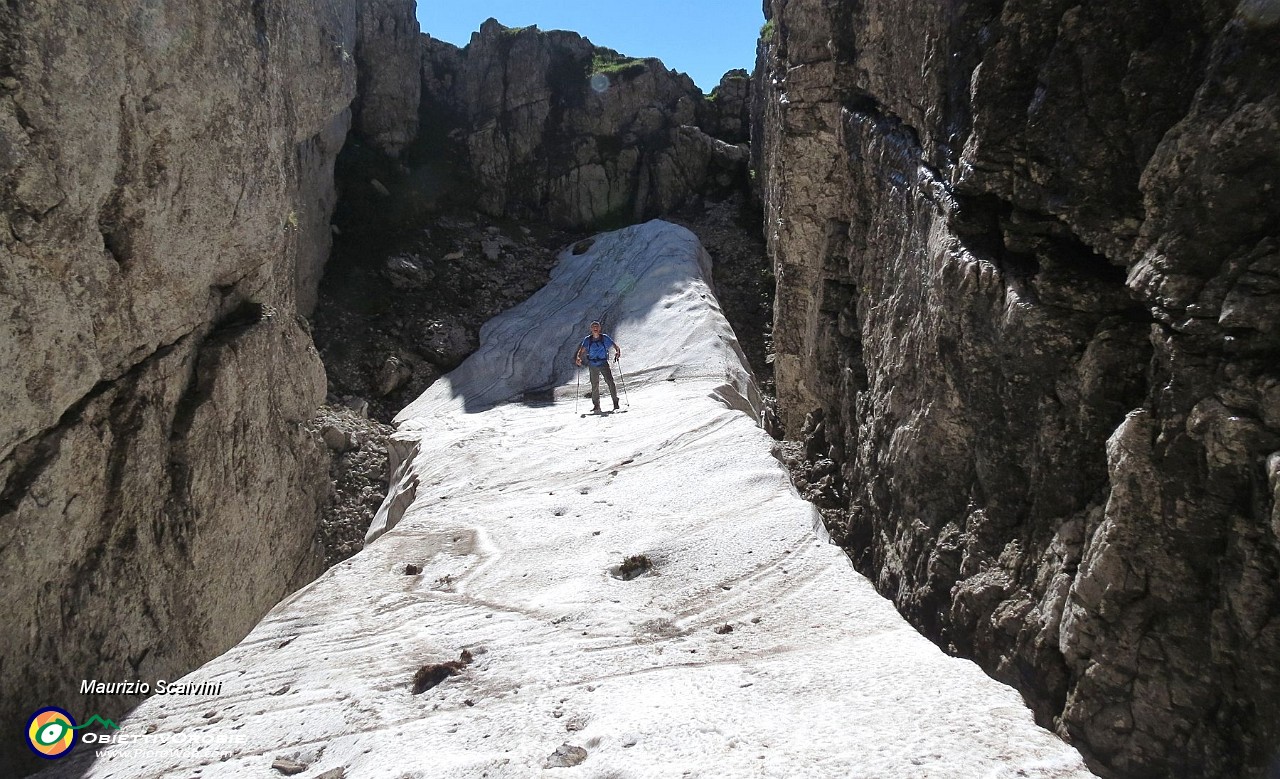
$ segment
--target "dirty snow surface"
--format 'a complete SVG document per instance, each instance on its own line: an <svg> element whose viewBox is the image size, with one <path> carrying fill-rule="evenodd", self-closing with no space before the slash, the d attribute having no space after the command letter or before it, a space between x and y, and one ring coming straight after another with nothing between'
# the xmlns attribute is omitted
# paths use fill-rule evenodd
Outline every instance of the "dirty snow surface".
<svg viewBox="0 0 1280 779"><path fill-rule="evenodd" d="M187 676L187 682L222 682L221 695L151 697L122 723L128 742L93 755L87 744L50 769L59 775L103 777L276 777L301 768L303 777L905 777L1090 777L1075 750L1035 724L1017 693L920 637L823 536L814 509L796 495L756 421L756 392L707 280L709 260L691 232L656 221L598 237L586 253L565 253L548 286L524 304L486 324L479 352L403 411L397 421L405 460L365 550L277 606L239 645ZM583 417L591 402L576 397L572 356L591 319L600 317L623 350L623 413ZM650 566L632 579L618 571L625 558L643 555ZM455 669L420 670L453 660Z"/></svg>

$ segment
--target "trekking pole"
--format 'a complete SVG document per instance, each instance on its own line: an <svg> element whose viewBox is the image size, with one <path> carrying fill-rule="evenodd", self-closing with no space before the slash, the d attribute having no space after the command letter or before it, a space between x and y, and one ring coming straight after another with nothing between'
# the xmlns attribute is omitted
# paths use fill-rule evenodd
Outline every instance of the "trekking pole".
<svg viewBox="0 0 1280 779"><path fill-rule="evenodd" d="M580 394L580 381L581 373L580 366L577 366L575 361L575 374L576 380L574 398L575 396L574 412L575 416L577 414L578 400Z"/></svg>
<svg viewBox="0 0 1280 779"><path fill-rule="evenodd" d="M620 362L620 356L616 359L619 369L619 378L621 381L624 392L624 399L626 403L629 409L629 398L625 381L625 373L621 367Z"/></svg>

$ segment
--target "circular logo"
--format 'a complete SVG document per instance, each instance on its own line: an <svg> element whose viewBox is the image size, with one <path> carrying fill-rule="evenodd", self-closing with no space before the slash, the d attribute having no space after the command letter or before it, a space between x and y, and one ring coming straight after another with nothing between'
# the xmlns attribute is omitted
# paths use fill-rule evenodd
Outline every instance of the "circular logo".
<svg viewBox="0 0 1280 779"><path fill-rule="evenodd" d="M55 707L45 707L35 712L29 720L27 730L28 744L36 754L46 759L57 759L69 752L74 744L74 729L76 722L68 712Z"/></svg>

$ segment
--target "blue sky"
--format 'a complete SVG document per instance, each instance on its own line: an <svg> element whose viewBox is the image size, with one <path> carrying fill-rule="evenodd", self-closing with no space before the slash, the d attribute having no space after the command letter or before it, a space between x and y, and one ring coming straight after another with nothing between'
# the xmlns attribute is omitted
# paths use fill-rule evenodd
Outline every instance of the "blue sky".
<svg viewBox="0 0 1280 779"><path fill-rule="evenodd" d="M483 21L491 16L508 26L538 25L543 30L559 29L576 31L597 44L633 57L659 57L667 67L688 73L705 93L711 91L725 71L739 67L750 71L754 65L756 39L763 22L762 0L526 0L417 0L417 14L422 30L436 38L464 47Z"/></svg>

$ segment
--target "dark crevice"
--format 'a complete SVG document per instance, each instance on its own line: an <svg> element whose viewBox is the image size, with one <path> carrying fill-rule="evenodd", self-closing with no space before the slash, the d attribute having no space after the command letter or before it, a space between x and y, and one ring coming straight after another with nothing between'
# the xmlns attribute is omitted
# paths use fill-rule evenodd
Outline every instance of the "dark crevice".
<svg viewBox="0 0 1280 779"><path fill-rule="evenodd" d="M21 38L19 31L20 0L7 0L0 9L0 78L16 78L17 74L18 48L18 43Z"/></svg>
<svg viewBox="0 0 1280 779"><path fill-rule="evenodd" d="M44 471L58 457L62 437L68 425L78 418L85 405L104 390L103 383L64 414L57 427L23 443L14 448L8 458L17 464L0 495L0 517L6 517L15 512L21 500Z"/></svg>
<svg viewBox="0 0 1280 779"><path fill-rule="evenodd" d="M199 410L211 398L217 373L217 350L209 348L210 344L207 340L195 350L194 363L186 385L177 403L169 436L169 460L168 464L169 494L165 502L163 520L156 523L155 529L158 542L170 531L179 549L186 553L187 532L194 520L190 506L191 470L188 458L187 441Z"/></svg>
<svg viewBox="0 0 1280 779"><path fill-rule="evenodd" d="M1003 272L1021 281L1029 281L1039 272L1039 262L1035 256L1007 250L1002 225L1007 223L1013 211L1012 205L994 195L979 195L957 195L957 208L953 215L952 227L967 251L978 259L986 261Z"/></svg>
<svg viewBox="0 0 1280 779"><path fill-rule="evenodd" d="M271 317L271 308L263 303L251 300L245 300L234 307L231 311L216 322L209 334L209 341L220 343L236 338L250 328L261 323ZM202 349L208 346L208 341Z"/></svg>
<svg viewBox="0 0 1280 779"><path fill-rule="evenodd" d="M882 104L870 95L863 93L854 93L843 98L843 108L847 113L864 120L869 120L883 139L894 143L901 155L912 150L911 161L915 164L923 159L922 151L923 147L918 130L899 117L887 111ZM859 151L856 145L850 148L856 155Z"/></svg>
<svg viewBox="0 0 1280 779"><path fill-rule="evenodd" d="M849 160L860 168L870 154L879 156L872 168L891 190L905 191L916 186L919 168L924 161L924 153L918 130L895 115L886 111L882 105L871 96L861 93L854 93L843 98L842 107Z"/></svg>
<svg viewBox="0 0 1280 779"><path fill-rule="evenodd" d="M118 390L106 415L106 423L111 433L111 440L115 443L107 454L106 476L103 494L108 500L99 521L92 526L90 538L82 545L83 554L76 566L76 574L70 578L70 587L78 591L94 587L97 574L105 561L126 559L137 542L136 527L119 527L122 516L121 502L126 498L125 484L130 465L130 445L136 438L143 425L144 412L153 399L138 393L140 374L131 374L127 380L114 383ZM75 597L68 599L74 602L84 602L86 598Z"/></svg>
<svg viewBox="0 0 1280 779"><path fill-rule="evenodd" d="M211 399L221 366L221 347L239 338L271 316L272 309L259 302L246 299L218 320L195 351L194 363L186 386L176 405L169 436L169 496L165 501L164 521L156 522L156 537L161 539L167 531L172 531L180 549L186 550L186 531L194 520L190 507L191 471L188 460L187 441L200 409ZM234 284L214 289L228 299L235 291Z"/></svg>
<svg viewBox="0 0 1280 779"><path fill-rule="evenodd" d="M254 20L254 27L261 65L265 68L268 60L270 45L265 4L265 0L252 0L251 12Z"/></svg>
<svg viewBox="0 0 1280 779"><path fill-rule="evenodd" d="M134 253L132 243L132 225L126 223L122 215L122 185L119 172L117 178L117 187L98 215L98 228L103 240L103 248L123 271L127 271L131 265Z"/></svg>
<svg viewBox="0 0 1280 779"><path fill-rule="evenodd" d="M1067 234L1049 235L1044 239L1050 249L1049 253L1055 260L1064 262L1069 265L1073 273L1083 281L1094 281L1113 286L1125 286L1127 274L1126 267L1113 264L1104 256L1094 251L1073 235Z"/></svg>
<svg viewBox="0 0 1280 779"><path fill-rule="evenodd" d="M133 676L139 676L142 672L142 666L145 661L152 651L153 647L145 647L136 655L129 655L126 661L130 666ZM143 609L150 624L159 624L159 622L155 617L149 599L141 599Z"/></svg>
<svg viewBox="0 0 1280 779"><path fill-rule="evenodd" d="M115 172L112 190L98 214L98 229L102 236L104 249L113 259L122 271L128 271L134 256L132 232L137 226L135 220L126 216L124 210L130 171L134 163L132 144L134 129L127 96L122 94L118 102L118 137L115 160Z"/></svg>

